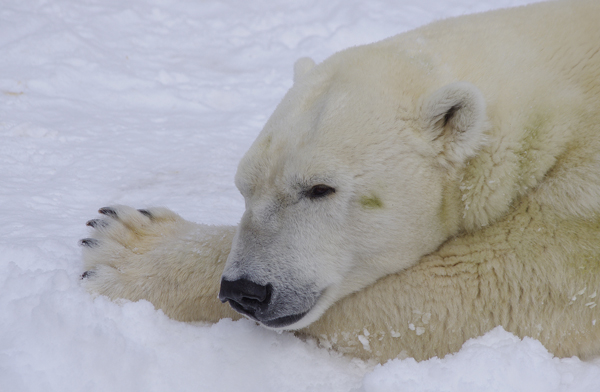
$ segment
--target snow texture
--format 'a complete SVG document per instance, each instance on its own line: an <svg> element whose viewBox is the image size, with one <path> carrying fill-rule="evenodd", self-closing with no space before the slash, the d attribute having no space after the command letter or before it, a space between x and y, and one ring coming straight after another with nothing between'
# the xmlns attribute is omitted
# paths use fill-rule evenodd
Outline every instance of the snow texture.
<svg viewBox="0 0 600 392"><path fill-rule="evenodd" d="M81 263L77 240L88 235L84 222L96 216L97 208L116 203L140 207L167 206L191 220L212 224L236 224L243 211L243 201L232 184L237 163L291 83L294 60L308 55L319 61L345 47L372 42L445 17L523 4L528 0L336 0L270 1L214 0L3 0L0 9L0 316L0 391L399 391L600 391L600 363L554 358L534 339L519 340L499 327L481 338L467 342L458 354L418 363L411 359L395 360L381 366L347 358L285 333L278 334L246 321L223 320L215 325L186 324L170 320L146 301L115 303L101 297L94 299L80 287Z"/></svg>

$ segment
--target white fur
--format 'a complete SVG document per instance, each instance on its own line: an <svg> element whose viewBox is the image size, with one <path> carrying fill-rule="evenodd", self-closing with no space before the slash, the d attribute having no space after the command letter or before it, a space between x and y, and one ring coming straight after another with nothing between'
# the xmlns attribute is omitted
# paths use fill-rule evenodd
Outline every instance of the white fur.
<svg viewBox="0 0 600 392"><path fill-rule="evenodd" d="M294 83L240 164L235 182L246 201L246 211L234 236L232 228L213 229L193 225L158 209L149 220L122 206L94 233L100 243L85 249L86 268L97 273L86 279L91 290L114 297L148 299L177 319L196 318L203 306L209 310L198 318L209 320L232 316L231 310L201 293L218 291L218 271L229 281L244 279L273 288L265 321L294 314L307 314L284 328L299 329L346 353L385 360L404 352L419 359L444 354L458 349L465 340L499 325L520 336L535 336L558 355L592 356L600 354L600 307L593 306L600 283L600 2L584 0L551 2L446 20L376 43L339 52L319 65L305 59L295 64ZM335 193L315 199L308 196L311 188L320 183L335 189ZM372 331L368 353L355 337L366 328ZM224 270L222 259L229 253Z"/></svg>
<svg viewBox="0 0 600 392"><path fill-rule="evenodd" d="M308 57L305 57L298 59L294 65L294 82L296 83L316 65L314 61Z"/></svg>

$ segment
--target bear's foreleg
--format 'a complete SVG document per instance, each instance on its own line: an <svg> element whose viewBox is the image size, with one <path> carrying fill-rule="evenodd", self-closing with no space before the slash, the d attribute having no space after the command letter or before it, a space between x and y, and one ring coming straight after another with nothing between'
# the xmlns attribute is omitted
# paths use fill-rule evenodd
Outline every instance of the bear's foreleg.
<svg viewBox="0 0 600 392"><path fill-rule="evenodd" d="M82 276L84 286L88 291L115 299L120 298L136 301L142 299L148 300L170 317L182 321L200 321L215 322L222 318L237 319L241 317L226 304L221 304L217 297L221 274L230 250L235 227L199 225L185 220L167 208L155 208L140 210L125 206L112 206L99 209L102 218L88 221L87 225L93 228L92 237L81 240L85 272Z"/></svg>

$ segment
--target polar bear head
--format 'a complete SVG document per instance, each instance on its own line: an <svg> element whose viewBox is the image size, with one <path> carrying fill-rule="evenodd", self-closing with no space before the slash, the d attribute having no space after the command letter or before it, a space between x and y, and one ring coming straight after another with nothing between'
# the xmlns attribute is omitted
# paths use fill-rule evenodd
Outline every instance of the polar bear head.
<svg viewBox="0 0 600 392"><path fill-rule="evenodd" d="M457 170L476 154L484 139L485 108L482 96L476 87L466 82L439 83L421 63L405 55L367 46L345 50L316 66L311 60L302 59L295 66L295 82L239 165L235 183L245 199L246 210L241 220L222 276L220 300L229 302L234 309L271 328L296 329L310 324L337 300L370 284L382 277L414 265L424 255L433 251L457 229L459 220L444 192L457 175Z"/></svg>

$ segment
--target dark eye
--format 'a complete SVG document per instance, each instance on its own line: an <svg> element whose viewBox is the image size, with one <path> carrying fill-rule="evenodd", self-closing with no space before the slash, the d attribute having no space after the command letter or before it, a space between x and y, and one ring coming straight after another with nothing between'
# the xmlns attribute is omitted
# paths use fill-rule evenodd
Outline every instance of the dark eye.
<svg viewBox="0 0 600 392"><path fill-rule="evenodd" d="M311 199L316 199L325 197L331 194L335 193L335 189L327 185L322 184L318 184L309 189L306 193L306 196L310 198Z"/></svg>

